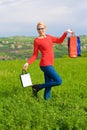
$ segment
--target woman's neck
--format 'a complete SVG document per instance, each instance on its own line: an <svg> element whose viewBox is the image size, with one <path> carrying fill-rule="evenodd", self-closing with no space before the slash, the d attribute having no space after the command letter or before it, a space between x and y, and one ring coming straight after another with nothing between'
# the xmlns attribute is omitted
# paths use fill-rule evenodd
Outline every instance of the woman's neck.
<svg viewBox="0 0 87 130"><path fill-rule="evenodd" d="M45 35L39 35L38 38L45 38L47 36Z"/></svg>

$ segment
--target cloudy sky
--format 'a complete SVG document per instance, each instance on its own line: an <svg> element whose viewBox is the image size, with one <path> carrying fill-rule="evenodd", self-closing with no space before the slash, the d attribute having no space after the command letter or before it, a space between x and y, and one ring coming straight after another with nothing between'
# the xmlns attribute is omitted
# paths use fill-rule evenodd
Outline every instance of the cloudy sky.
<svg viewBox="0 0 87 130"><path fill-rule="evenodd" d="M58 36L62 34L66 29L70 28L74 31L76 35L82 35L87 34L87 0L47 0L0 0L0 37L5 36L23 35L26 36L37 36L36 25L38 21L43 21L47 26L47 33Z"/></svg>

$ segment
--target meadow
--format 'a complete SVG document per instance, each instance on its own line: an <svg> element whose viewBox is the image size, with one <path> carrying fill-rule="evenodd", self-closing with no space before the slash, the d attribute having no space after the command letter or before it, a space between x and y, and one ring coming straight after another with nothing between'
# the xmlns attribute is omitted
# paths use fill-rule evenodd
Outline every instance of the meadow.
<svg viewBox="0 0 87 130"><path fill-rule="evenodd" d="M63 82L61 86L57 86L52 88L51 96L50 100L46 101L44 100L43 96L44 90L41 90L38 94L38 98L33 97L32 91L31 87L29 87L23 88L20 81L20 75L22 71L22 67L26 61L24 60L14 60L0 61L0 130L87 130L87 57L70 58L68 57L66 58L57 58L56 57L54 66L55 68L62 78ZM40 60L36 60L33 64L29 66L28 71L31 75L32 80L33 84L39 83L43 83L44 81L42 72L38 66Z"/></svg>

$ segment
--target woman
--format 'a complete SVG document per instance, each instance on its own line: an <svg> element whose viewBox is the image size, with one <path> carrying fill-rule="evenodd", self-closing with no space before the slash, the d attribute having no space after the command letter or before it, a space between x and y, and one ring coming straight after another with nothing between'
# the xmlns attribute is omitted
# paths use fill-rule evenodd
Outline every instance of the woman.
<svg viewBox="0 0 87 130"><path fill-rule="evenodd" d="M53 66L54 64L54 58L53 47L53 43L61 44L64 40L66 37L68 33L73 33L72 30L69 29L63 33L63 35L59 38L49 35L48 36L45 32L46 30L46 26L43 22L39 22L37 25L37 30L39 35L36 39L35 37L34 44L34 51L32 55L24 65L23 68L23 70L27 70L28 66L37 59L38 55L38 51L42 52L41 53L40 68L43 71L44 75L45 83L41 84L37 84L32 86L32 89L34 96L38 97L37 96L38 91L39 91L44 88L45 89L44 92L44 99L47 100L50 98L50 93L53 86L56 86L61 85L62 81L61 77L58 75Z"/></svg>

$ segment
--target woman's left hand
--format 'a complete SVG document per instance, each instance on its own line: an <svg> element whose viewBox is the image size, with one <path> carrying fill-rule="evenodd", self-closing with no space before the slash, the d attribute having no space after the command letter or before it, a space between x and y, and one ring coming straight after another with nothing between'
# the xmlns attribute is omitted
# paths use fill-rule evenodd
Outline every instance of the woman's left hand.
<svg viewBox="0 0 87 130"><path fill-rule="evenodd" d="M66 32L72 34L73 34L75 33L71 30L73 29L67 29Z"/></svg>

